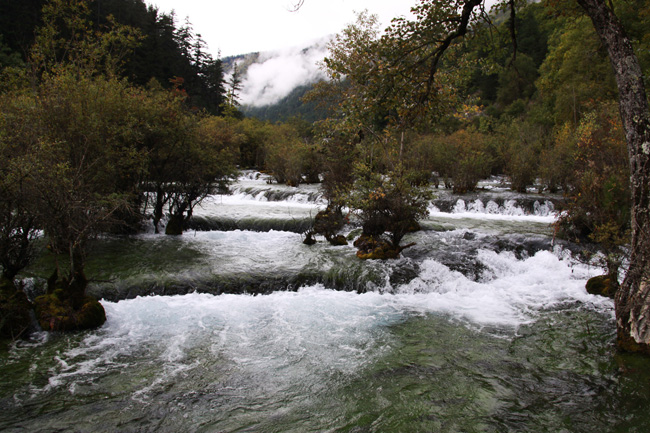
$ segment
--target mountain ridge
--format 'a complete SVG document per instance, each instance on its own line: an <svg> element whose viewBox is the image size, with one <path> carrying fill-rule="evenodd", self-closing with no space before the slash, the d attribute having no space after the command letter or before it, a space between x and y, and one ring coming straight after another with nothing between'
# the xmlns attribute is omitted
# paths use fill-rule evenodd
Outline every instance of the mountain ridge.
<svg viewBox="0 0 650 433"><path fill-rule="evenodd" d="M327 44L330 38L324 38L305 46L265 52L255 52L222 58L227 84L231 79L236 67L239 75L241 89L238 95L241 110L245 115L273 122L283 121L293 117L299 117L311 122L325 118L324 110L318 110L315 103L304 103L300 100L313 84L327 78L320 65L327 53Z"/></svg>

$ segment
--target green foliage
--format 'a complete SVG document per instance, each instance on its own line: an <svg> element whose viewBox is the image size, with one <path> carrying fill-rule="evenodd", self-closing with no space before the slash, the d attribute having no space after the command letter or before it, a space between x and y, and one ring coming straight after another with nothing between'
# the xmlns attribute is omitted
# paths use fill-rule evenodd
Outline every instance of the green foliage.
<svg viewBox="0 0 650 433"><path fill-rule="evenodd" d="M607 101L616 99L616 89L612 71L608 58L594 31L591 22L583 16L565 27L558 27L549 42L549 52L540 68L540 76L537 86L545 103L551 105L556 124L560 125L567 121L577 125L584 113L589 111L593 101Z"/></svg>
<svg viewBox="0 0 650 433"><path fill-rule="evenodd" d="M235 127L240 135L239 147L240 161L240 166L252 168L263 168L269 172L278 183L296 186L305 181L314 183L318 182L322 167L319 146L313 142L311 125L299 119L293 119L290 123L278 124L273 124L252 118L247 118L235 123Z"/></svg>
<svg viewBox="0 0 650 433"><path fill-rule="evenodd" d="M239 163L242 168L262 168L264 165L264 144L269 133L269 124L254 118L246 118L236 124L237 133L241 135L241 139L239 149Z"/></svg>
<svg viewBox="0 0 650 433"><path fill-rule="evenodd" d="M528 187L534 185L537 177L540 164L540 153L548 139L547 134L543 126L538 125L522 120L515 120L510 123L500 125L497 131L497 139L502 145L503 158L505 162L505 169L510 178L511 184L511 188L516 191L525 193Z"/></svg>
<svg viewBox="0 0 650 433"><path fill-rule="evenodd" d="M211 117L186 108L187 93L182 87L184 80L175 78L172 91L164 90L153 82L148 90L136 87L118 77L122 61L139 40L138 32L108 18L106 31L97 31L89 20L88 3L80 0L52 0L43 8L43 22L30 53L28 69L4 69L5 82L23 84L0 94L0 193L2 200L0 207L0 256L3 273L8 279L14 276L31 260L33 240L39 228L45 232L50 250L58 255L57 265L67 266L58 284L63 296L71 301L73 310L80 310L87 282L84 271L89 242L98 234L121 225L146 208L150 185L155 185L156 205L159 201L168 206L169 218L183 221L191 216L193 207L216 188L223 187L234 171L239 143L237 134L231 120ZM199 56L200 44L195 44L186 54L196 56L193 64L204 61L206 56ZM185 41L189 40L191 31L186 29Z"/></svg>
<svg viewBox="0 0 650 433"><path fill-rule="evenodd" d="M329 46L330 54L324 62L331 81L319 85L311 96L337 102L332 111L332 117L327 123L331 128L321 135L327 168L329 156L348 155L342 159L344 169L328 169L325 176L326 193L331 204L344 203L356 212L364 227L363 249L373 250L361 254L387 258L399 254L401 238L426 214L427 195L425 191L432 169L453 170L454 184L458 191L472 190L485 169L489 174L489 158L483 150L484 140L480 134L473 136L463 131L449 137L441 136L438 147L425 145L422 140L412 140L407 132L412 129L424 128L450 114L460 105L455 89L468 77L459 72L467 61L450 47L458 21L468 23L471 14L466 9L459 17L460 2L423 1L413 8L415 20L396 19L383 36L379 36L376 18L365 13L359 14L357 23L346 28ZM441 56L445 51L457 68L453 74L450 69L439 68ZM422 162L422 154L437 156L434 163ZM390 233L389 238L379 239L384 233ZM451 165L449 158L457 158Z"/></svg>
<svg viewBox="0 0 650 433"><path fill-rule="evenodd" d="M18 67L22 65L22 61L20 55L16 52L11 50L9 46L4 43L2 34L0 34L0 71L6 67Z"/></svg>
<svg viewBox="0 0 650 433"><path fill-rule="evenodd" d="M12 279L5 277L3 274L0 278L0 340L8 339L13 340L26 335L31 325L31 316L32 306L24 292L17 289Z"/></svg>
<svg viewBox="0 0 650 433"><path fill-rule="evenodd" d="M343 215L342 209L339 207L328 206L325 210L318 212L314 220L314 224L311 230L306 233L306 239L303 243L310 245L316 242L313 238L314 235L323 235L329 243L333 245L347 245L347 241L343 235L338 235L339 231L349 222L348 217Z"/></svg>
<svg viewBox="0 0 650 433"><path fill-rule="evenodd" d="M577 141L574 133L576 129L568 122L562 126L558 127L553 137L552 143L546 147L542 149L540 156L539 174L542 185L551 192L556 192L559 190L568 191L573 183L575 162L577 158Z"/></svg>
<svg viewBox="0 0 650 433"><path fill-rule="evenodd" d="M186 221L191 217L194 207L210 194L216 191L225 189L229 181L234 175L241 137L237 131L233 119L194 114L188 111L184 103L185 93L177 89L171 92L160 88L153 83L142 102L142 124L145 128L141 148L147 155L147 170L144 207L144 213L150 212L156 231L159 223L166 213L170 216L171 225L167 229L167 234L180 234Z"/></svg>
<svg viewBox="0 0 650 433"><path fill-rule="evenodd" d="M524 54L520 54L499 74L498 83L497 98L496 103L505 109L507 107L518 101L525 100L529 100L533 95L535 91L535 86L534 84L538 74L537 69L532 58Z"/></svg>
<svg viewBox="0 0 650 433"><path fill-rule="evenodd" d="M221 191L225 191L230 180L234 177L238 143L236 134L229 120L224 118L208 117L198 119L193 117L188 120L191 128L184 140L173 147L173 151L170 155L172 164L166 166L171 181L166 183L163 187L168 198L168 204L170 219L166 230L166 234L180 234L185 223L191 218L194 207L209 195Z"/></svg>
<svg viewBox="0 0 650 433"><path fill-rule="evenodd" d="M82 269L86 242L98 231L109 227L117 210L126 206L135 189L137 170L143 170L143 155L132 146L138 139L138 130L135 114L140 106L137 93L130 90L127 84L120 80L88 77L80 77L72 71L63 68L55 75L45 75L37 94L28 92L3 95L1 109L3 120L3 150L12 152L15 158L6 170L12 174L6 180L19 179L12 204L18 216L25 212L31 217L23 223L22 232L15 228L13 232L26 234L36 226L44 229L50 240L50 245L55 252L70 254L70 271Z"/></svg>
<svg viewBox="0 0 650 433"><path fill-rule="evenodd" d="M302 177L306 164L309 159L310 147L305 141L301 139L296 130L291 126L287 124L280 124L278 125L269 125L269 133L264 144L265 154L265 167L273 176L278 183L285 184L292 186L298 186L302 181Z"/></svg>
<svg viewBox="0 0 650 433"><path fill-rule="evenodd" d="M10 64L16 66L16 56L27 62L31 56L32 67L43 69L52 64L65 62L85 69L110 70L138 85L145 86L153 77L167 88L173 88L171 80L181 76L184 80L188 105L206 110L213 114L220 114L225 100L225 92L221 59L214 59L208 52L205 41L195 32L189 22L179 26L174 15L160 13L157 8L148 5L142 0L23 0L0 2L0 35L6 41L8 52L0 42L0 66L5 66L4 51L10 55ZM86 45L92 38L102 41L92 56L87 46L81 56L79 47L69 50L78 41L83 40ZM41 18L45 19L45 25L41 26Z"/></svg>
<svg viewBox="0 0 650 433"><path fill-rule="evenodd" d="M387 242L398 254L401 249L400 242L407 233L417 228L417 221L427 216L427 208L431 195L427 188L416 187L409 180L407 174L400 165L385 175L380 175L372 171L369 166L361 163L355 166L355 181L353 186L346 196L344 201L361 221L363 228L363 234L377 239L388 232Z"/></svg>
<svg viewBox="0 0 650 433"><path fill-rule="evenodd" d="M9 113L5 110L0 110L0 261L3 277L9 280L13 280L17 273L31 262L34 255L32 245L39 232L32 204L35 192L29 180L32 168L29 154L25 154L22 148L23 143L17 139L23 126L22 122L23 110L29 108L24 106L24 100L19 97L8 99L8 95L0 95L0 107L6 107L10 102L15 104L16 111ZM29 136L27 140L36 140L36 136Z"/></svg>
<svg viewBox="0 0 650 433"><path fill-rule="evenodd" d="M487 177L490 173L494 159L489 149L489 141L487 136L474 130L461 129L448 135L444 134L433 135L427 138L431 164L430 168L439 174L447 187L453 185L454 193L462 194L475 190L479 180Z"/></svg>
<svg viewBox="0 0 650 433"><path fill-rule="evenodd" d="M626 143L618 114L612 105L600 107L599 112L593 112L584 117L574 134L576 138L574 154L573 178L567 191L568 199L568 208L558 221L558 227L574 238L594 241L603 247L605 255L605 265L610 275L616 276L623 256L621 247L629 243L630 217L630 204L629 167Z"/></svg>
<svg viewBox="0 0 650 433"><path fill-rule="evenodd" d="M381 135L386 131L402 131L408 128L426 124L438 118L456 103L455 84L460 75L441 70L436 74L431 74L431 70L421 66L429 60L437 59L435 42L445 37L450 28L450 20L452 16L457 18L457 2L432 2L423 2L413 9L418 17L415 21L395 20L380 38L376 18L364 12L358 15L357 23L346 28L329 45L330 54L324 61L331 84L322 88L321 93L341 94L340 103L335 110L336 116L356 128L363 128L365 133ZM461 58L454 58L460 67L465 61Z"/></svg>
<svg viewBox="0 0 650 433"><path fill-rule="evenodd" d="M359 133L345 127L345 123L333 119L329 119L316 124L316 135L321 143L323 183L322 187L324 196L328 202L329 207L339 208L344 205L342 198L349 189L354 181L353 167L360 155L360 151L357 146L361 138Z"/></svg>
<svg viewBox="0 0 650 433"><path fill-rule="evenodd" d="M30 51L29 61L32 71L38 73L56 73L56 69L65 67L81 75L85 75L101 73L111 76L118 74L125 58L137 45L140 35L134 28L117 24L113 19L109 19L109 26L105 32L94 31L89 19L90 13L87 0L50 0L42 6L43 24L37 28L35 41Z"/></svg>

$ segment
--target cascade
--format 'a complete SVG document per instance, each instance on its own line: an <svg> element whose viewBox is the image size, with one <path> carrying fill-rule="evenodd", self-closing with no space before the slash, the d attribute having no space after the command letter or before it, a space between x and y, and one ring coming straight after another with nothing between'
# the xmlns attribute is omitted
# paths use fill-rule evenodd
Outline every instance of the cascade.
<svg viewBox="0 0 650 433"><path fill-rule="evenodd" d="M602 270L573 260L569 251L577 246L552 239L556 205L554 197L523 197L496 190L456 198L443 190L431 205L421 231L407 235L405 242L416 242L397 259L384 261L358 261L354 246L333 246L321 240L312 246L302 244L303 233L323 205L317 186L286 187L266 183L264 176L248 171L237 181L232 195L212 196L195 210L191 230L173 237L149 233L131 236L108 236L98 240L86 269L94 280L88 290L101 299L109 319L102 328L80 334L38 334L30 341L17 342L0 357L0 431L286 431L605 431L618 424L643 432L650 428L646 405L632 406L629 400L650 401L649 368L633 368L617 373L630 360L614 359L613 301L587 294L584 282ZM52 265L45 257L24 275L33 295L42 289L42 273ZM357 228L353 225L343 234L352 236Z"/></svg>

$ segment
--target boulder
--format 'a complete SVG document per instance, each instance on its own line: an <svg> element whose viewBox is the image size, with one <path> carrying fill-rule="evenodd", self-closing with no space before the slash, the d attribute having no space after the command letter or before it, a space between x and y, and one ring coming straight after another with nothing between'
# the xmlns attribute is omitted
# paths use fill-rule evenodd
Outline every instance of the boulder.
<svg viewBox="0 0 650 433"><path fill-rule="evenodd" d="M314 236L314 233L310 231L305 234L306 238L302 241L305 245L309 245L310 246L315 244L316 242L316 241L313 236Z"/></svg>
<svg viewBox="0 0 650 433"><path fill-rule="evenodd" d="M331 244L335 246L339 246L348 245L348 243L346 237L342 235L338 235L329 239L330 244Z"/></svg>
<svg viewBox="0 0 650 433"><path fill-rule="evenodd" d="M35 299L35 309L38 322L42 329L48 331L74 331L98 328L106 321L105 311L102 305L94 298L90 296L84 296L79 308L76 309L71 298L66 298L62 289L57 289L52 293L40 296Z"/></svg>
<svg viewBox="0 0 650 433"><path fill-rule="evenodd" d="M397 247L397 248L383 238L366 234L362 234L354 243L354 246L358 248L358 250L356 254L358 258L365 260L371 259L382 260L398 258L402 248Z"/></svg>
<svg viewBox="0 0 650 433"><path fill-rule="evenodd" d="M587 292L594 295L598 295L606 297L613 298L618 288L618 282L608 275L600 275L592 278L588 280L586 284L586 288Z"/></svg>

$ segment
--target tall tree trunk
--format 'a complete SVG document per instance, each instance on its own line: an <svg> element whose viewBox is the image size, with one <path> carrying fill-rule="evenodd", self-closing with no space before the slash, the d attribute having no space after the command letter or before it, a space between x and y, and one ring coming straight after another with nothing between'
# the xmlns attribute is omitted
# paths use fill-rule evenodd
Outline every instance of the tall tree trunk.
<svg viewBox="0 0 650 433"><path fill-rule="evenodd" d="M161 183L157 183L156 188L155 200L153 212L153 223L156 235L159 233L159 223L163 216L164 206L166 203L167 199Z"/></svg>
<svg viewBox="0 0 650 433"><path fill-rule="evenodd" d="M650 116L646 92L641 68L630 41L616 16L603 0L577 0L578 4L587 12L600 39L606 48L615 74L619 93L619 108L626 135L630 163L632 232L630 264L623 283L616 296L615 302L618 342L620 348L624 350L643 352L650 355Z"/></svg>
<svg viewBox="0 0 650 433"><path fill-rule="evenodd" d="M70 274L68 284L68 294L72 300L75 308L80 308L84 298L88 281L85 275L85 249L82 245L74 244L70 248Z"/></svg>

